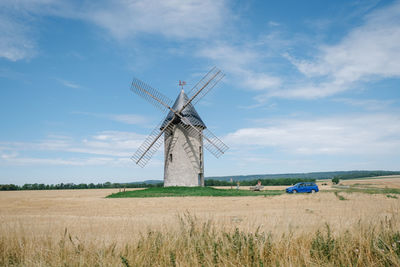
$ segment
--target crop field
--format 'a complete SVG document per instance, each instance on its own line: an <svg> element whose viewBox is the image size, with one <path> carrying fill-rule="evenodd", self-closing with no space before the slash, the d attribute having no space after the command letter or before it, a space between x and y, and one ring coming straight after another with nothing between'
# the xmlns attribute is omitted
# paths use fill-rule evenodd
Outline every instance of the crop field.
<svg viewBox="0 0 400 267"><path fill-rule="evenodd" d="M393 176L372 177L368 179L363 179L345 180L341 181L341 184L346 185L353 185L370 186L384 188L386 187L391 188L396 188L400 189L400 175L397 175Z"/></svg>
<svg viewBox="0 0 400 267"><path fill-rule="evenodd" d="M383 266L400 266L400 194L373 194L330 190L330 186L325 186L321 192L314 194L209 197L105 198L110 194L117 193L119 189L107 189L0 192L0 266L7 266L215 266L267 266L271 265L290 266L362 266L366 265ZM370 179L366 182L358 180L351 181L352 185L368 183L368 187L385 187L384 179L388 179L387 187L400 188L400 178Z"/></svg>

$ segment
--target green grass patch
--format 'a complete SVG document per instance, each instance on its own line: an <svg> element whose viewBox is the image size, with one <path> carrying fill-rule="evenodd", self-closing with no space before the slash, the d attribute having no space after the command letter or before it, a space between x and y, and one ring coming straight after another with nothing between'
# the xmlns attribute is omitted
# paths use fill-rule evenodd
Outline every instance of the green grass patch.
<svg viewBox="0 0 400 267"><path fill-rule="evenodd" d="M400 189L394 188L351 188L343 191L346 192L350 193L354 192L360 192L370 194L400 194Z"/></svg>
<svg viewBox="0 0 400 267"><path fill-rule="evenodd" d="M386 195L386 197L391 198L397 199L399 198L395 195L391 195L390 194Z"/></svg>
<svg viewBox="0 0 400 267"><path fill-rule="evenodd" d="M149 188L142 190L138 190L114 193L106 197L109 198L128 198L132 197L135 198L158 197L174 197L197 196L206 196L225 197L232 196L269 196L280 195L284 193L284 190L268 190L257 192L252 191L248 190L224 189L218 189L210 187L156 187L154 188Z"/></svg>
<svg viewBox="0 0 400 267"><path fill-rule="evenodd" d="M336 191L335 193L334 191L335 196L340 200L348 200L346 198L341 195L338 195L340 194Z"/></svg>
<svg viewBox="0 0 400 267"><path fill-rule="evenodd" d="M325 192L333 192L338 191L336 192L357 193L377 194L400 194L400 189L396 188L387 188L367 187L356 187L346 186L348 187L340 186L331 186L337 190L325 190Z"/></svg>
<svg viewBox="0 0 400 267"><path fill-rule="evenodd" d="M353 187L370 187L374 185L372 184L368 184L356 183L348 186Z"/></svg>

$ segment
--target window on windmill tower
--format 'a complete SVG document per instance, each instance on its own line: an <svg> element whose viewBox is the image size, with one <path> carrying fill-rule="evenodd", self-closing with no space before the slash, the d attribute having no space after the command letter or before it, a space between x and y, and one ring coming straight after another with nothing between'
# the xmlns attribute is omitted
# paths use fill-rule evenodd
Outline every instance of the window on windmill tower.
<svg viewBox="0 0 400 267"><path fill-rule="evenodd" d="M169 159L171 163L173 158L173 157L171 152L169 155Z"/></svg>

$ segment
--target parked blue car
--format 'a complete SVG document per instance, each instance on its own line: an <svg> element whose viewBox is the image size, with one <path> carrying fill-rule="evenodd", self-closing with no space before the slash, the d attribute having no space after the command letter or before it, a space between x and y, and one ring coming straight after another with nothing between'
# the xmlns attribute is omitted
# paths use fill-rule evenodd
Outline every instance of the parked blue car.
<svg viewBox="0 0 400 267"><path fill-rule="evenodd" d="M314 183L306 182L308 183L302 182L304 183L298 183L293 186L286 188L286 192L289 193L314 193L319 191L319 190L318 186Z"/></svg>

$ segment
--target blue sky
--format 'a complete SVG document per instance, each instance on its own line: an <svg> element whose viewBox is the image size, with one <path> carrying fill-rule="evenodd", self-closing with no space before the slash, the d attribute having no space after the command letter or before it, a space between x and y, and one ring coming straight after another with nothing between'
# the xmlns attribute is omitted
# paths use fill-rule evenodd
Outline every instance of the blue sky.
<svg viewBox="0 0 400 267"><path fill-rule="evenodd" d="M231 148L218 160L210 154L205 155L205 176L368 169L400 170L400 1L239 1L217 0L186 1L170 0L63 1L55 0L1 0L0 8L0 183L122 182L163 178L163 149L159 151L144 169L137 166L129 158L164 115L147 102L132 93L129 89L133 76L141 79L174 100L179 93L178 80L186 80L188 91L213 65L222 69L227 76L195 107L210 130Z"/></svg>

